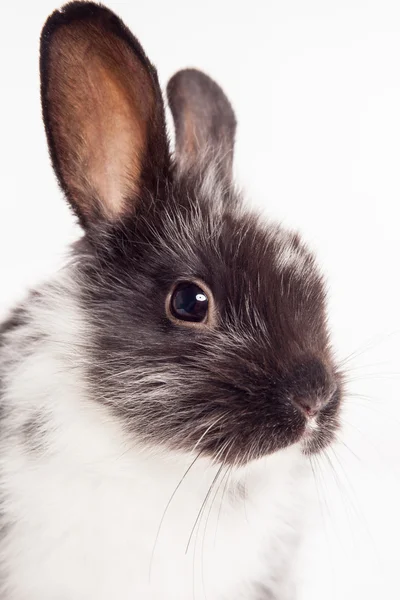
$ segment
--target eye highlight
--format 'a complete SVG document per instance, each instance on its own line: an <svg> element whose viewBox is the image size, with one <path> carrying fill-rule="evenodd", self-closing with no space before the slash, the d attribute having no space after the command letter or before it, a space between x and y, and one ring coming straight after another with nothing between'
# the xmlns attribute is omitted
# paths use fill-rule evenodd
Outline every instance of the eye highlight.
<svg viewBox="0 0 400 600"><path fill-rule="evenodd" d="M209 301L208 294L196 283L188 281L184 281L177 284L172 293L170 299L170 305L169 309L171 314L175 319L188 322L199 323L206 321L209 308Z"/></svg>

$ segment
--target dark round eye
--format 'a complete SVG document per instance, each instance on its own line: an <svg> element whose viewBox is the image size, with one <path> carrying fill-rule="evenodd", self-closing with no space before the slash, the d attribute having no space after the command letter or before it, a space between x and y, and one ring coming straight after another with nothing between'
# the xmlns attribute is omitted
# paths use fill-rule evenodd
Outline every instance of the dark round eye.
<svg viewBox="0 0 400 600"><path fill-rule="evenodd" d="M201 322L205 320L208 310L208 298L205 292L196 284L192 282L181 282L176 287L171 296L170 307L171 313L176 319L193 322Z"/></svg>

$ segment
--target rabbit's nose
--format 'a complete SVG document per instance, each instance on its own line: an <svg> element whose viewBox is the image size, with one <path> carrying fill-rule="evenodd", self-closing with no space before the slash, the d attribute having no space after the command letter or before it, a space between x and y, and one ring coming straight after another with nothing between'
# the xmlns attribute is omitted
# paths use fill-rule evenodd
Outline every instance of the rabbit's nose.
<svg viewBox="0 0 400 600"><path fill-rule="evenodd" d="M292 402L304 413L306 417L311 418L317 415L320 410L325 406L327 402L320 398L312 398L296 397L292 398Z"/></svg>
<svg viewBox="0 0 400 600"><path fill-rule="evenodd" d="M336 379L329 367L326 367L324 363L318 359L313 357L306 357L293 366L285 381L287 388L288 395L293 405L303 413L306 417L311 418L317 415L323 408L327 406L338 390Z"/></svg>
<svg viewBox="0 0 400 600"><path fill-rule="evenodd" d="M328 405L330 401L333 397L337 390L337 385L334 383L332 383L329 389L326 393L321 394L300 395L296 395L292 396L292 400L293 404L297 406L304 414L307 418L311 418L316 416L324 407Z"/></svg>

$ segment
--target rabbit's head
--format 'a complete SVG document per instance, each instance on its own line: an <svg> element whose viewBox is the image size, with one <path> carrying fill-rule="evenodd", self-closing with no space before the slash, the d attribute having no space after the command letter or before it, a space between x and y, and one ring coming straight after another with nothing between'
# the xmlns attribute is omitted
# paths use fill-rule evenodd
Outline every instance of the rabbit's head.
<svg viewBox="0 0 400 600"><path fill-rule="evenodd" d="M80 305L87 322L87 377L93 401L107 404L115 416L142 444L199 452L215 460L241 464L301 441L306 452L316 451L331 441L337 427L342 382L332 356L326 324L324 284L313 257L296 234L264 222L259 216L245 210L231 179L236 116L220 87L200 71L179 71L168 84L168 98L175 125L175 156L170 155L162 97L156 73L137 40L111 11L95 4L75 2L51 15L42 33L41 64L43 114L52 161L61 186L86 233L75 249Z"/></svg>

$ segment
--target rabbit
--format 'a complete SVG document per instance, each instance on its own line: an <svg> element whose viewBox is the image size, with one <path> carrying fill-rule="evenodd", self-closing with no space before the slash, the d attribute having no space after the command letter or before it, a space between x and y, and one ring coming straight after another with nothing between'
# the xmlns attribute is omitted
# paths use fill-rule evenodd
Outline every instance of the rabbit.
<svg viewBox="0 0 400 600"><path fill-rule="evenodd" d="M0 328L0 594L1 600L241 600L293 600L297 587L296 560L303 537L309 457L332 443L340 424L343 384L328 332L325 282L313 255L299 236L248 208L232 177L236 119L230 103L221 88L205 74L192 68L177 72L168 83L167 96L174 123L175 146L172 154L166 126L164 103L156 71L138 41L120 19L106 7L89 2L71 2L48 17L41 36L40 59L42 109L50 156L60 186L84 233L71 248L68 262L57 274L31 292Z"/></svg>

